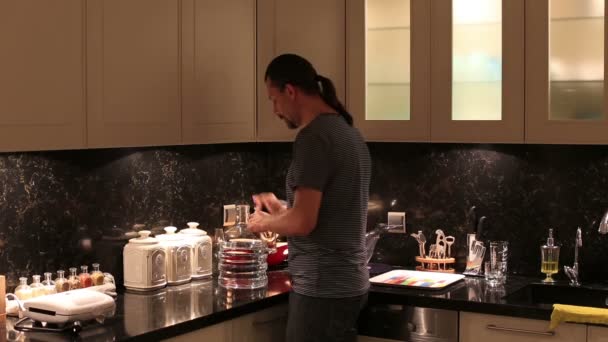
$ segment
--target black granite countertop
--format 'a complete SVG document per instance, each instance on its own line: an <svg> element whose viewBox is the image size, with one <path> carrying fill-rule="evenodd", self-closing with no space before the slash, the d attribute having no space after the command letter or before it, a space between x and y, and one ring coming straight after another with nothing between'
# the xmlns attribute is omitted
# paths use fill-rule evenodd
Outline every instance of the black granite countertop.
<svg viewBox="0 0 608 342"><path fill-rule="evenodd" d="M217 284L217 280L196 281L183 285L170 287L147 294L127 293L119 294L115 316L106 320L102 325L92 324L84 327L79 336L80 340L95 341L160 340L192 331L286 302L290 288L289 275L287 271L273 271L268 273L269 283L266 288L259 290L226 291ZM538 284L540 279L510 275L505 285L493 287L487 285L483 278L469 277L442 290L414 289L400 288L372 285L370 289L368 305L380 304L395 304L520 317L525 318L549 320L552 309L552 304L533 303L509 295L531 284ZM26 338L31 341L47 341L51 340L64 341L75 340L66 334L59 335L46 333L17 333L11 328L16 319L8 319L8 341ZM554 286L561 286L566 284L558 283Z"/></svg>

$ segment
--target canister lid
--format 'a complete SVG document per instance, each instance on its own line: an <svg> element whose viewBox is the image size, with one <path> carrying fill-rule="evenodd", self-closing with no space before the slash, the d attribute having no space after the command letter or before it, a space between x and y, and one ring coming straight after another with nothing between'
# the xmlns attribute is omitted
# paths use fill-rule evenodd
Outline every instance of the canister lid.
<svg viewBox="0 0 608 342"><path fill-rule="evenodd" d="M168 226L164 228L164 229L166 233L165 234L161 234L156 236L158 240L163 241L176 241L183 240L185 236L175 233L177 229L177 228L173 226Z"/></svg>
<svg viewBox="0 0 608 342"><path fill-rule="evenodd" d="M138 232L139 236L140 237L130 239L128 243L141 244L154 244L158 243L158 239L149 236L152 232L148 230L142 230Z"/></svg>
<svg viewBox="0 0 608 342"><path fill-rule="evenodd" d="M189 228L184 229L180 230L179 234L185 234L198 236L207 235L207 234L204 230L197 228L199 224L200 223L194 222L188 222L187 224Z"/></svg>

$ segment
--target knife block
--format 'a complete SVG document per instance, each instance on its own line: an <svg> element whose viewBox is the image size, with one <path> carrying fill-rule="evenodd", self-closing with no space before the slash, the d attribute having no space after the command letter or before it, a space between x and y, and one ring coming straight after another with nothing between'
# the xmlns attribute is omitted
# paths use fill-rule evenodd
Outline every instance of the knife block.
<svg viewBox="0 0 608 342"><path fill-rule="evenodd" d="M421 263L421 266L416 266L416 270L421 271L437 272L446 273L455 273L454 265L456 261L455 258L445 258L441 259L433 258L427 258L429 257L423 258L419 256L415 258L417 262Z"/></svg>

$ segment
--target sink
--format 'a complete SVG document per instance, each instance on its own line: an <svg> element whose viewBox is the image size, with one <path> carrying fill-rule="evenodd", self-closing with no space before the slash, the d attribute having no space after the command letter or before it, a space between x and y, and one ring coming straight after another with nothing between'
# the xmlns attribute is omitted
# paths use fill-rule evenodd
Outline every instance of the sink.
<svg viewBox="0 0 608 342"><path fill-rule="evenodd" d="M560 285L532 283L504 297L504 299L510 302L535 305L540 304L552 304L557 303L571 305L587 306L601 308L608 308L608 288L604 287L574 287L564 284Z"/></svg>

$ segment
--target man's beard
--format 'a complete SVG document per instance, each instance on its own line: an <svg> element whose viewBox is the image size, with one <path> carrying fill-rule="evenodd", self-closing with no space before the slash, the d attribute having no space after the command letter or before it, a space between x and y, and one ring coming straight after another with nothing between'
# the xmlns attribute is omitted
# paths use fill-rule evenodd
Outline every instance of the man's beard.
<svg viewBox="0 0 608 342"><path fill-rule="evenodd" d="M280 118L284 121L288 128L293 130L298 128L298 124L297 126L295 123L288 119L284 117Z"/></svg>

